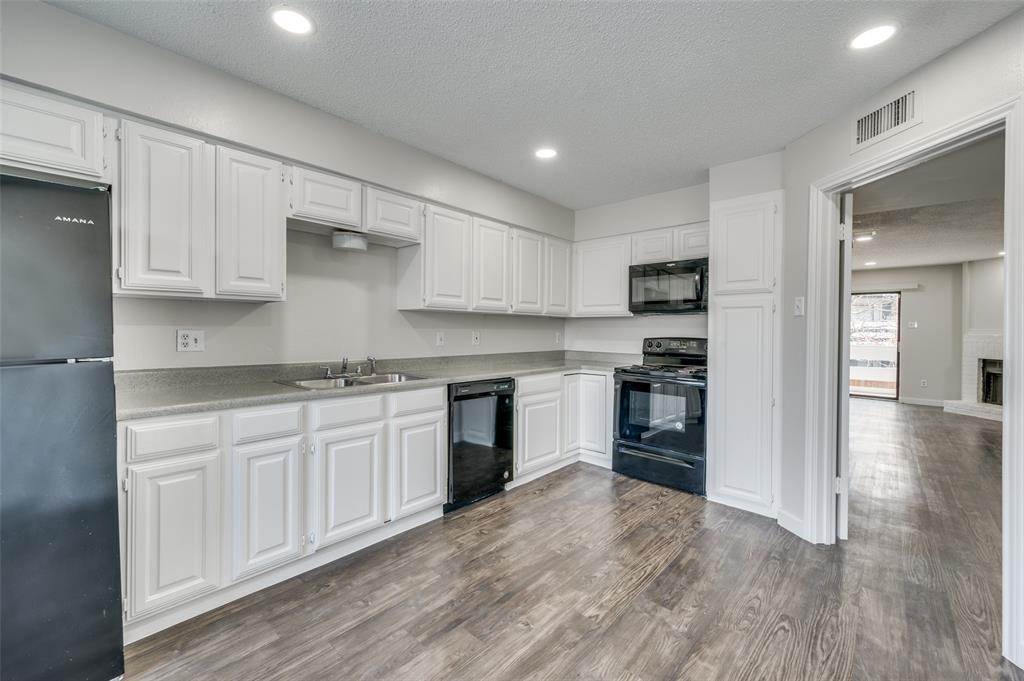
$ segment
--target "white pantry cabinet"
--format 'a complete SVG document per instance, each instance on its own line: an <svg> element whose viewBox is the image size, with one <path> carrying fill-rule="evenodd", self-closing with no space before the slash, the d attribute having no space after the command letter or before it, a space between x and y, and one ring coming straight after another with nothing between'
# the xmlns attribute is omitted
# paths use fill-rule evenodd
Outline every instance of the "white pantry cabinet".
<svg viewBox="0 0 1024 681"><path fill-rule="evenodd" d="M412 244L421 242L423 236L424 204L418 200L366 186L364 198L365 213L363 225L368 234L397 239L395 246L404 243Z"/></svg>
<svg viewBox="0 0 1024 681"><path fill-rule="evenodd" d="M544 277L544 238L538 234L519 229L513 229L511 237L512 241L512 310L518 313L543 313L545 284Z"/></svg>
<svg viewBox="0 0 1024 681"><path fill-rule="evenodd" d="M105 176L103 115L96 110L70 102L28 92L5 82L0 97L0 159L5 164L50 173L85 179L100 179Z"/></svg>
<svg viewBox="0 0 1024 681"><path fill-rule="evenodd" d="M316 523L318 527L312 538L313 545L319 549L382 525L386 519L385 422L370 423L331 430L315 435L313 456L316 462Z"/></svg>
<svg viewBox="0 0 1024 681"><path fill-rule="evenodd" d="M129 466L127 479L128 583L129 619L169 607L218 587L220 582L221 528L220 452L213 451L205 454L171 458Z"/></svg>
<svg viewBox="0 0 1024 681"><path fill-rule="evenodd" d="M675 234L673 229L661 229L638 233L632 236L631 253L631 264L639 264L660 263L669 261L676 257L674 243Z"/></svg>
<svg viewBox="0 0 1024 681"><path fill-rule="evenodd" d="M424 239L422 247L424 292L423 305L427 307L458 310L465 310L470 308L470 284L472 229L472 219L465 214L438 207L427 206Z"/></svg>
<svg viewBox="0 0 1024 681"><path fill-rule="evenodd" d="M120 246L121 262L118 268L119 293L147 293L175 297L206 297L214 295L214 188L215 160L214 147L196 138L131 121L123 121L121 129L120 198Z"/></svg>
<svg viewBox="0 0 1024 681"><path fill-rule="evenodd" d="M709 240L710 230L708 221L695 224L678 227L673 230L673 237L674 247L672 259L681 260L704 258L709 256Z"/></svg>
<svg viewBox="0 0 1024 681"><path fill-rule="evenodd" d="M775 288L777 235L782 203L782 191L777 191L711 203L710 262L711 293L747 293L771 291Z"/></svg>
<svg viewBox="0 0 1024 681"><path fill-rule="evenodd" d="M279 300L284 298L286 231L285 216L282 207L282 190L283 166L279 161L224 147L217 147L216 215L216 268L217 294L222 297L235 297L264 300Z"/></svg>
<svg viewBox="0 0 1024 681"><path fill-rule="evenodd" d="M390 422L388 439L391 488L390 493L390 520L396 520L442 504L447 500L447 419L444 411L435 411L392 418Z"/></svg>
<svg viewBox="0 0 1024 681"><path fill-rule="evenodd" d="M572 272L572 247L570 242L551 237L544 237L544 246L545 254L544 263L546 288L545 286L543 314L553 316L568 316L571 312Z"/></svg>
<svg viewBox="0 0 1024 681"><path fill-rule="evenodd" d="M631 245L629 236L611 237L573 243L574 260L573 316L628 316L629 286L628 273Z"/></svg>
<svg viewBox="0 0 1024 681"><path fill-rule="evenodd" d="M299 219L347 229L362 229L362 185L355 181L302 167L296 166L289 170L289 193L288 216Z"/></svg>
<svg viewBox="0 0 1024 681"><path fill-rule="evenodd" d="M472 281L472 310L504 312L510 310L510 231L507 226L481 218L473 218Z"/></svg>

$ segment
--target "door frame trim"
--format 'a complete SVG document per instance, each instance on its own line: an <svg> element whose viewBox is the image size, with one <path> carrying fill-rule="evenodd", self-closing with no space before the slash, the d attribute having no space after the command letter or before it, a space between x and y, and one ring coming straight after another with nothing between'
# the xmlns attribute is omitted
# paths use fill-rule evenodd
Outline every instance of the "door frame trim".
<svg viewBox="0 0 1024 681"><path fill-rule="evenodd" d="M1013 491L1024 489L1024 101L1018 96L887 152L817 180L809 186L809 226L807 300L807 392L805 405L804 516L801 525L792 527L803 538L816 543L835 543L836 513L833 488L836 471L838 392L837 388L838 300L839 273L835 231L839 216L832 195L878 180L969 144L1001 130L1005 132L1005 293L1003 465L1002 477L1003 507L1002 581L1003 655L1019 666L1024 665L1024 496Z"/></svg>

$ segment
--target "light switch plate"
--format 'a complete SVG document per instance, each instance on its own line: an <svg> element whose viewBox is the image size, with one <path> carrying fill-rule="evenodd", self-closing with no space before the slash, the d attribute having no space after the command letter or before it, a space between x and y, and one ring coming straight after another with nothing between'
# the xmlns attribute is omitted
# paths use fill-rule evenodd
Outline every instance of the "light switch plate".
<svg viewBox="0 0 1024 681"><path fill-rule="evenodd" d="M201 352L205 351L205 330L179 329L176 332L176 350L179 352Z"/></svg>
<svg viewBox="0 0 1024 681"><path fill-rule="evenodd" d="M481 343L481 336L479 331L475 330L471 332L471 342L473 346L479 346Z"/></svg>
<svg viewBox="0 0 1024 681"><path fill-rule="evenodd" d="M805 316L805 297L799 296L794 298L793 311L793 316L800 317Z"/></svg>

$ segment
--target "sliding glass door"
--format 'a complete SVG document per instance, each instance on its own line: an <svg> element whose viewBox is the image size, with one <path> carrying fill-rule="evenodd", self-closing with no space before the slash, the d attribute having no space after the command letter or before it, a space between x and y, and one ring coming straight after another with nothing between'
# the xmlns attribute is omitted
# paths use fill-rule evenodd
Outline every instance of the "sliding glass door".
<svg viewBox="0 0 1024 681"><path fill-rule="evenodd" d="M871 293L867 294L855 294L851 295L850 340L850 395L897 399L899 392L899 363L900 293Z"/></svg>

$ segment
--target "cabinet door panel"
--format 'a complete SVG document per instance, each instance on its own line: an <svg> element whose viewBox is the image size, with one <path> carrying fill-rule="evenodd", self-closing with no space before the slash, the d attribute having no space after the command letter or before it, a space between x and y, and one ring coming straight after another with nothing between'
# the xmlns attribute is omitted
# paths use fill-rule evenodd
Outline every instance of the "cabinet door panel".
<svg viewBox="0 0 1024 681"><path fill-rule="evenodd" d="M520 399L518 403L517 434L516 444L518 473L527 473L555 462L562 456L561 413L561 392L534 395Z"/></svg>
<svg viewBox="0 0 1024 681"><path fill-rule="evenodd" d="M129 614L133 617L165 608L216 588L219 584L221 505L219 465L219 453L213 452L205 455L129 467L128 539L129 543Z"/></svg>
<svg viewBox="0 0 1024 681"><path fill-rule="evenodd" d="M674 233L670 228L654 231L637 234L632 237L631 254L631 264L661 263L674 259Z"/></svg>
<svg viewBox="0 0 1024 681"><path fill-rule="evenodd" d="M99 178L103 176L103 115L97 111L20 90L5 85L0 102L0 159L15 165L76 176Z"/></svg>
<svg viewBox="0 0 1024 681"><path fill-rule="evenodd" d="M177 295L208 296L213 294L214 257L213 166L212 149L202 141L179 134L125 120L122 130L121 198L122 202L121 229L123 252L121 287L128 291L150 291Z"/></svg>
<svg viewBox="0 0 1024 681"><path fill-rule="evenodd" d="M545 298L544 313L553 316L567 316L571 313L572 265L572 249L570 243L562 240L545 237L544 241L545 251Z"/></svg>
<svg viewBox="0 0 1024 681"><path fill-rule="evenodd" d="M699 224L676 228L674 236L674 259L684 260L708 257L709 253L709 223L705 222Z"/></svg>
<svg viewBox="0 0 1024 681"><path fill-rule="evenodd" d="M294 217L334 225L359 228L362 223L362 184L345 178L298 167L291 170L289 214Z"/></svg>
<svg viewBox="0 0 1024 681"><path fill-rule="evenodd" d="M364 226L368 233L397 237L409 240L410 243L419 243L423 235L423 203L410 198L376 189L368 186L365 192L366 218Z"/></svg>
<svg viewBox="0 0 1024 681"><path fill-rule="evenodd" d="M564 454L571 454L580 448L580 374L564 376L562 399L564 434Z"/></svg>
<svg viewBox="0 0 1024 681"><path fill-rule="evenodd" d="M509 229L505 225L474 217L473 224L473 309L478 310L508 311L510 306L509 295L510 284L509 279Z"/></svg>
<svg viewBox="0 0 1024 681"><path fill-rule="evenodd" d="M628 269L630 257L630 238L626 236L574 243L574 261L573 316L628 316Z"/></svg>
<svg viewBox="0 0 1024 681"><path fill-rule="evenodd" d="M217 294L275 301L283 297L286 228L281 199L282 164L277 161L220 146L217 151Z"/></svg>
<svg viewBox="0 0 1024 681"><path fill-rule="evenodd" d="M712 283L712 294L730 292L737 293L771 291L775 284L775 247L779 208L781 204L781 191L767 194L713 203L711 213L711 260L709 266Z"/></svg>
<svg viewBox="0 0 1024 681"><path fill-rule="evenodd" d="M301 436L236 448L233 453L234 485L234 514L233 521L234 543L234 578L238 579L299 557L302 553L301 540L302 477L301 472Z"/></svg>
<svg viewBox="0 0 1024 681"><path fill-rule="evenodd" d="M583 374L579 376L580 386L580 447L591 452L608 454L608 429L607 414L608 410L607 389L607 377L599 375Z"/></svg>
<svg viewBox="0 0 1024 681"><path fill-rule="evenodd" d="M446 419L443 411L392 419L389 434L391 493L391 520L397 519L443 504L447 498Z"/></svg>
<svg viewBox="0 0 1024 681"><path fill-rule="evenodd" d="M544 298L543 237L519 229L513 231L513 289L512 310L522 313L539 313L543 311Z"/></svg>
<svg viewBox="0 0 1024 681"><path fill-rule="evenodd" d="M470 309L471 218L464 214L430 206L427 210L426 227L424 237L424 306L446 309Z"/></svg>
<svg viewBox="0 0 1024 681"><path fill-rule="evenodd" d="M316 438L317 477L319 530L315 542L317 549L329 545L382 525L385 521L384 422L344 428L324 433Z"/></svg>

